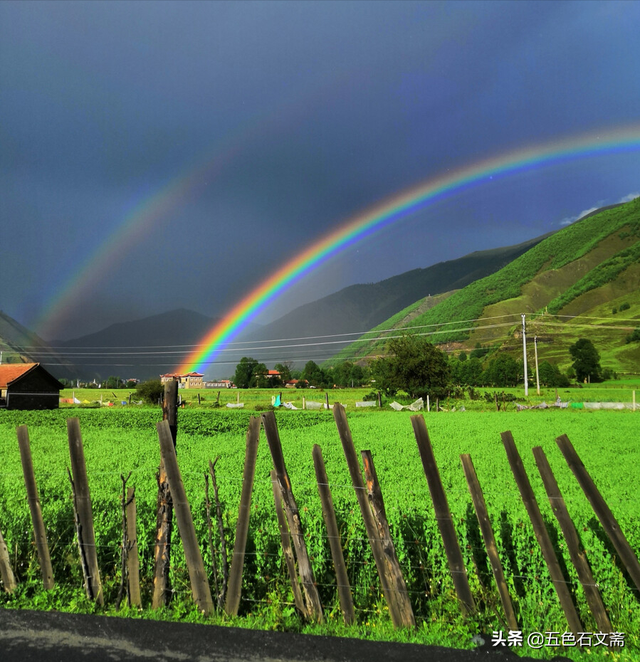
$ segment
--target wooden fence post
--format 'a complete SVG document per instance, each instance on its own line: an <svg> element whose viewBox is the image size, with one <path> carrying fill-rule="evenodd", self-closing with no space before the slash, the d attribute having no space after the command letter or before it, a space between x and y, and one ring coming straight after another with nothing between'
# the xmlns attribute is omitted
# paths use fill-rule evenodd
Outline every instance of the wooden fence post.
<svg viewBox="0 0 640 662"><path fill-rule="evenodd" d="M78 418L69 418L67 422L68 437L76 506L80 529L82 545L82 551L86 560L87 568L89 574L87 589L92 599L103 606L103 596L96 551L95 536L93 524L91 502L79 420Z"/></svg>
<svg viewBox="0 0 640 662"><path fill-rule="evenodd" d="M243 565L249 526L251 498L254 478L261 422L259 417L251 416L246 438L246 447L242 487L239 511L236 529L235 539L225 606L226 613L235 616L238 612L241 594Z"/></svg>
<svg viewBox="0 0 640 662"><path fill-rule="evenodd" d="M322 606L316 586L312 567L310 563L305 543L299 511L292 491L291 484L286 468L283 455L275 417L273 412L262 413L263 425L271 453L277 480L282 493L282 500L293 542L298 564L298 568L305 597L307 612L312 619L319 623L323 622Z"/></svg>
<svg viewBox="0 0 640 662"><path fill-rule="evenodd" d="M336 519L334 507L325 466L320 446L315 444L312 452L319 493L322 505L323 516L328 536L332 558L336 574L336 580L339 598L345 624L351 624L355 622L355 611L348 577L342 549L340 535Z"/></svg>
<svg viewBox="0 0 640 662"><path fill-rule="evenodd" d="M162 456L173 501L180 536L182 541L191 584L193 598L197 606L205 615L209 615L213 610L213 604L207 577L197 539L192 517L177 461L173 440L168 420L157 423L157 428Z"/></svg>
<svg viewBox="0 0 640 662"><path fill-rule="evenodd" d="M625 566L636 586L640 591L640 564L634 552L620 528L618 523L575 450L567 435L563 435L555 439L559 447L599 520Z"/></svg>
<svg viewBox="0 0 640 662"><path fill-rule="evenodd" d="M420 415L413 415L411 420L429 489L434 507L436 519L445 548L449 567L463 613L467 614L475 611L475 605L469 584L466 570L448 505L446 496L438 470L424 418Z"/></svg>
<svg viewBox="0 0 640 662"><path fill-rule="evenodd" d="M380 486L370 450L362 450L361 455L365 471L367 491L374 522L377 530L377 535L382 548L385 569L391 591L395 593L397 607L404 626L415 627L415 621L406 586L391 536Z"/></svg>
<svg viewBox="0 0 640 662"><path fill-rule="evenodd" d="M461 454L461 460L481 532L490 562L503 607L507 624L511 630L517 630L518 626L505 578L496 543L483 494L477 476L470 454Z"/></svg>
<svg viewBox="0 0 640 662"><path fill-rule="evenodd" d="M154 554L155 561L154 580L154 587L152 601L152 608L157 609L167 604L169 595L169 575L173 506L172 498L162 455L157 477L158 487L156 539ZM177 409L178 383L174 378L165 384L162 408L164 420L168 422L174 448L175 449L177 438Z"/></svg>
<svg viewBox="0 0 640 662"><path fill-rule="evenodd" d="M279 529L284 558L286 563L296 607L304 617L309 618L311 615L304 602L298 581L298 577L295 566L295 561L293 553L287 520L282 507L282 502L283 498L282 493L275 470L272 470L270 474Z"/></svg>
<svg viewBox="0 0 640 662"><path fill-rule="evenodd" d="M8 593L12 593L15 589L17 585L13 571L11 567L10 559L6 544L0 530L0 576L3 582L5 591Z"/></svg>
<svg viewBox="0 0 640 662"><path fill-rule="evenodd" d="M126 509L128 550L127 559L130 606L142 607L140 588L139 560L137 540L137 526L136 522L137 516L135 498L135 487L129 487L127 493L127 502Z"/></svg>
<svg viewBox="0 0 640 662"><path fill-rule="evenodd" d="M48 590L54 588L54 579L47 539L35 477L29 441L27 425L17 427L17 434L26 489L40 568L42 576L44 589Z"/></svg>
<svg viewBox="0 0 640 662"><path fill-rule="evenodd" d="M366 488L364 484L353 441L346 417L345 411L341 404L335 403L333 411L334 417L342 445L352 482L376 565L382 591L388 605L393 624L397 628L407 625L403 619L401 607L398 603L396 591L392 590L386 571L383 548L369 503Z"/></svg>
<svg viewBox="0 0 640 662"><path fill-rule="evenodd" d="M566 582L563 575L543 519L521 459L510 431L505 431L501 436L510 465L524 504L534 529L535 536L540 546L552 579L553 584L572 632L577 635L583 629Z"/></svg>
<svg viewBox="0 0 640 662"><path fill-rule="evenodd" d="M228 584L229 575L228 566L228 562L221 507L217 482L215 471L215 465L219 458L218 456L214 462L209 461L209 472L211 477L214 490L214 496L216 504L216 517L220 539L221 568L222 574L222 584L220 588L220 592L216 595L216 603L218 608L221 608L224 602ZM212 559L213 564L215 565L215 559Z"/></svg>
<svg viewBox="0 0 640 662"><path fill-rule="evenodd" d="M612 627L600 594L585 555L581 550L578 536L574 525L571 519L558 485L542 447L536 447L532 450L550 502L551 507L562 530L572 562L576 570L592 613L601 632L612 632Z"/></svg>

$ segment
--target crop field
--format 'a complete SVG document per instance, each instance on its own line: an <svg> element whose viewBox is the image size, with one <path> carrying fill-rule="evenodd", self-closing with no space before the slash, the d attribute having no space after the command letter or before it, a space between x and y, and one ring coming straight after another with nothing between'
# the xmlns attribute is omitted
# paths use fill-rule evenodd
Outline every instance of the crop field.
<svg viewBox="0 0 640 662"><path fill-rule="evenodd" d="M217 621L246 626L393 639L470 648L472 635L507 628L460 461L460 453L470 453L483 490L520 628L525 632L567 631L567 624L507 460L499 433L511 429L586 632L597 630L553 513L530 449L542 445L559 484L615 630L626 633L626 648L614 652L595 647L590 654L619 660L640 659L640 597L554 441L557 436L567 433L636 554L640 555L640 525L637 490L640 479L639 414L628 411L453 412L424 414L478 610L470 618L461 616L408 412L379 411L375 414L346 410L356 449L372 450L392 535L417 622L412 632L393 631L332 414L326 411L276 412L287 470L291 478L326 619L325 626L306 625L296 613L281 550L269 472L273 466L263 432L259 444L239 618L216 617ZM44 412L0 412L0 524L20 585L13 595L0 594L0 607L95 610L84 598L66 467L70 466L65 418L78 415L82 430L106 605L115 605L120 579L122 474L132 473L128 485L136 488L144 616L151 616L149 606L152 583L159 447L155 424L160 417L159 409L125 407ZM208 544L203 478L209 460L221 457L216 465L227 545L232 550L242 481L246 430L251 412L187 408L178 410L177 454L206 567L212 576L212 554ZM312 446L321 445L335 505L358 622L349 630L343 624L313 466ZM51 552L57 587L48 594L41 589L15 429L20 424L28 424L33 460ZM190 598L188 575L176 526L172 558L173 601L165 617L199 619ZM525 646L517 651L542 658L559 654L556 648L534 650ZM568 647L562 654L577 660L582 653ZM214 548L220 547L214 530Z"/></svg>
<svg viewBox="0 0 640 662"><path fill-rule="evenodd" d="M357 388L315 389L263 388L241 389L180 389L178 393L185 410L198 409L225 409L228 403L244 402L244 410L248 412L265 411L270 407L273 396L281 394L283 402L291 402L298 410L303 408L303 400L324 403L328 394L330 404L339 402L347 407L348 413L356 409L356 402L375 398L376 391L373 386ZM526 399L522 387L510 388L479 387L475 389L476 399L472 400L467 391L460 397L452 397L441 401L440 405L448 410L462 407L470 411L495 411L494 403L485 401L484 393L512 394L520 404L535 405L544 401L551 405L558 395L563 401L580 402L632 402L633 390L637 390L637 402L640 409L640 379L612 380L612 381L563 389L541 388L541 395L537 395L535 386L530 388ZM61 392L61 398L71 400L74 396L81 404L61 403L61 408L70 409L104 407L111 402L114 409L125 408L143 408L136 404L137 398L135 390L125 389L66 389ZM391 398L383 397L383 409L390 411L389 403L395 400L402 404L409 404L413 399L401 393ZM515 410L515 403L509 403L506 410ZM368 412L372 413L378 409L370 408Z"/></svg>

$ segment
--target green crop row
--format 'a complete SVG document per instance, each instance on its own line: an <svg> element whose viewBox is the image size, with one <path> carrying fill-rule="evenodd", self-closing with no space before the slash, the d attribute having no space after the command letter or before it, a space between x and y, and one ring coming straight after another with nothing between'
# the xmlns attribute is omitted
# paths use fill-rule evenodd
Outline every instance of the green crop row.
<svg viewBox="0 0 640 662"><path fill-rule="evenodd" d="M370 448L381 485L392 535L419 626L434 633L444 623L466 631L501 629L501 607L460 462L460 453L470 453L481 483L519 622L524 631L566 630L566 623L525 509L518 494L500 438L500 432L511 428L586 631L596 629L531 454L533 446L542 445L563 493L615 629L627 633L627 651L638 650L640 615L639 597L555 443L555 436L567 433L637 554L640 546L636 488L640 477L636 414L622 412L579 412L522 414L469 412L427 418L430 436L478 610L475 618L465 622L459 611L443 546L408 414L379 412L375 417L358 412L347 415L357 451ZM311 561L325 612L339 616L335 579L313 467L312 447L321 445L333 496L359 622L389 623L373 560L335 425L328 412L277 415L285 460L301 515ZM155 411L88 411L80 414L94 516L99 560L107 601L115 602L120 574L122 473L136 489L143 598L147 604L151 596L159 453ZM0 420L0 525L20 581L37 583L38 574L14 425L28 424L34 463L57 583L78 586L83 584L75 541L68 475L69 457L63 412L7 412ZM208 544L203 477L209 459L220 458L216 466L227 546L232 549L241 488L248 415L237 412L180 412L177 454L206 566L212 574L212 554ZM265 611L292 600L282 557L269 473L273 464L262 432L256 467L241 608L244 614ZM172 577L175 607L189 600L188 576L177 530L173 530ZM0 604L9 606L17 599L3 594ZM214 527L214 547L219 550L220 540Z"/></svg>

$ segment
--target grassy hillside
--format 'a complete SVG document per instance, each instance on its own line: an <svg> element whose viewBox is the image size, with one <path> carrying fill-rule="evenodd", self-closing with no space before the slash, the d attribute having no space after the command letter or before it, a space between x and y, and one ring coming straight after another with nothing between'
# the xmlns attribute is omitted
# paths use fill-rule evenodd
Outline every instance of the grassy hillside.
<svg viewBox="0 0 640 662"><path fill-rule="evenodd" d="M595 334L593 340L603 348L603 364L620 371L637 372L640 358L637 344L628 346L623 340L640 318L640 300L636 293L640 288L638 263L640 256L640 198L628 203L593 214L549 237L496 273L468 285L422 313L412 316L411 311L419 309L421 302L416 302L341 352L335 359L362 358L384 352L383 330L406 327L422 333L433 333L433 342L449 343L451 347L474 347L476 343L495 345L521 352L520 314L535 315L529 322L528 334L539 334L544 343L540 351L556 361L568 363L568 345L583 334ZM589 320L586 329L576 321L570 322L565 315L587 315L604 320ZM627 302L631 308L615 316L612 310ZM367 338L378 339L368 342L361 342Z"/></svg>

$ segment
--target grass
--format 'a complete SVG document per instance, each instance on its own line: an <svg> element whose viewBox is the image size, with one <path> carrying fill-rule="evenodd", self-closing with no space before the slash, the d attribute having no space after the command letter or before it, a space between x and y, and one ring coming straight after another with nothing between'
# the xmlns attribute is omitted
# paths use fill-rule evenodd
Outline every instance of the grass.
<svg viewBox="0 0 640 662"><path fill-rule="evenodd" d="M307 626L294 612L281 558L269 479L271 460L263 437L258 454L244 594L242 618L230 620L220 614L207 620L196 614L189 597L188 581L177 537L172 581L176 592L171 610L159 613L116 611L112 602L118 586L120 473L132 472L137 491L144 600L149 602L159 443L151 422L157 411L122 410L80 411L81 421L108 607L101 613L186 620L260 628L470 647L472 634L502 628L496 614L501 609L484 558L475 556L474 517L459 460L460 453L471 452L485 496L524 631L565 628L565 624L502 449L499 432L511 429L548 527L558 530L530 452L533 446L542 445L553 468L597 578L614 625L628 634L628 649L615 659L633 659L638 650L640 603L616 566L589 506L554 443L555 436L567 432L634 548L640 550L640 529L634 503L640 457L636 441L637 415L627 412L544 411L536 412L475 412L426 415L430 435L476 599L480 606L478 616L465 620L459 613L407 412L350 412L349 421L357 449L372 449L393 534L412 596L419 627L411 631L393 631L376 580L335 427L329 412L278 412L281 440L327 616L326 626ZM97 611L82 595L72 528L67 530L69 486L63 469L68 462L64 421L67 411L53 412L4 412L0 417L0 454L4 461L0 483L0 523L11 550L18 543L16 558L22 588L15 597L0 596L0 604L6 607ZM249 412L215 412L179 409L178 456L200 541L207 540L203 511L202 474L208 459L220 455L218 475L227 531L234 531L244 453L244 433ZM331 576L310 452L316 442L322 446L341 528L360 623L353 629L342 625ZM21 415L29 414L32 450L59 586L51 595L39 590L14 428ZM567 569L586 630L594 629L565 550L556 538L556 548ZM607 383L601 388L584 388L581 393L616 392ZM549 657L558 651L525 649L526 654ZM206 567L210 568L211 556L203 542ZM570 659L583 659L584 654L567 650ZM626 383L626 394L639 382Z"/></svg>

